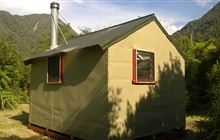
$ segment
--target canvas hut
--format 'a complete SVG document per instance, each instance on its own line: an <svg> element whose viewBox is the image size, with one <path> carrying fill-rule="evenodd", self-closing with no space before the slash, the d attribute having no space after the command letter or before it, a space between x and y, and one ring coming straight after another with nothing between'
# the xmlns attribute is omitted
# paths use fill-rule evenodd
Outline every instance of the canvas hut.
<svg viewBox="0 0 220 140"><path fill-rule="evenodd" d="M68 45L64 44L41 53L26 60L25 65L31 64L30 106L29 123L36 126L71 136L83 139L95 140L118 139L133 139L166 131L176 129L181 129L185 127L184 101L185 85L184 74L185 76L185 65L184 58L181 52L173 45L169 36L157 19L154 14L151 14L140 18L77 37L68 41ZM56 39L52 39L52 44L56 44ZM51 26L56 30L56 24ZM52 38L57 36L53 32ZM53 8L60 9L55 5Z"/></svg>

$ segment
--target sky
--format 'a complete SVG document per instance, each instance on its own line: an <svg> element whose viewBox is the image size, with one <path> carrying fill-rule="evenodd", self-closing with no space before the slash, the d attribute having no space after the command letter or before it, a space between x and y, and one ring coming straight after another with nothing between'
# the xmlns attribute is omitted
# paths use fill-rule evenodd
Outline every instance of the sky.
<svg viewBox="0 0 220 140"><path fill-rule="evenodd" d="M74 30L79 33L81 28L88 27L92 29L92 31L98 30L104 28L121 23L143 16L154 13L161 23L162 25L170 35L176 31L180 29L189 22L199 18L212 8L215 4L219 2L220 0L56 0L60 4L60 8L59 13L61 19L65 22L69 23ZM37 13L45 13L50 14L50 4L53 0L0 0L0 10L6 10L12 14L21 15L25 15Z"/></svg>

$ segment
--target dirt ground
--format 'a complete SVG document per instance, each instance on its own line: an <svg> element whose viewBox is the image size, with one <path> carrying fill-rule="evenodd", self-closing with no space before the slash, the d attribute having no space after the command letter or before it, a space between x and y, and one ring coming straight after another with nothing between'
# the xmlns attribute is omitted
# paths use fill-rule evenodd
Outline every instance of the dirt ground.
<svg viewBox="0 0 220 140"><path fill-rule="evenodd" d="M0 111L0 140L51 140L48 137L40 135L39 134L34 132L31 130L27 129L26 125L28 124L28 116L29 108L28 104L20 104L16 110L12 110ZM188 134L183 140L197 140L198 138L196 136L199 130L196 126L196 124L198 121L208 119L198 115L194 115L192 116L187 116L186 119L186 127Z"/></svg>

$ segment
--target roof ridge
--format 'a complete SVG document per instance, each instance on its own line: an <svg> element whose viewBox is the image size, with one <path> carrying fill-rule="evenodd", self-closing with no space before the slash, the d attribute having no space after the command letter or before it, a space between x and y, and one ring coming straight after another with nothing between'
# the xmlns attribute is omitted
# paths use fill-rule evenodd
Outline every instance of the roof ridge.
<svg viewBox="0 0 220 140"><path fill-rule="evenodd" d="M84 36L99 32L105 30L116 27L117 26L123 25L128 23L142 19L148 17L152 17L150 16L155 17L155 14L153 13L148 15L140 17L139 17L135 19L131 20L121 23L108 27L95 31L88 33L78 36L74 37L73 39L79 38ZM72 40L71 38L69 41Z"/></svg>

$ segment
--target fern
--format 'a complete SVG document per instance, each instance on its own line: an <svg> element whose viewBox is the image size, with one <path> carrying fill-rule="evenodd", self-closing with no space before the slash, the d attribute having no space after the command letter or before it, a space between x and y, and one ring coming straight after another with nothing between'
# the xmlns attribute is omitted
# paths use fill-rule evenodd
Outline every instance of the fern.
<svg viewBox="0 0 220 140"><path fill-rule="evenodd" d="M7 89L11 86L8 85L11 83L11 79L8 75L10 74L9 69L10 68L12 67L6 66L5 68L7 69L4 69L4 66L3 68L2 66L0 69L0 89Z"/></svg>
<svg viewBox="0 0 220 140"><path fill-rule="evenodd" d="M18 97L15 95L10 91L0 90L0 110L11 109L13 109L17 107L18 101Z"/></svg>

